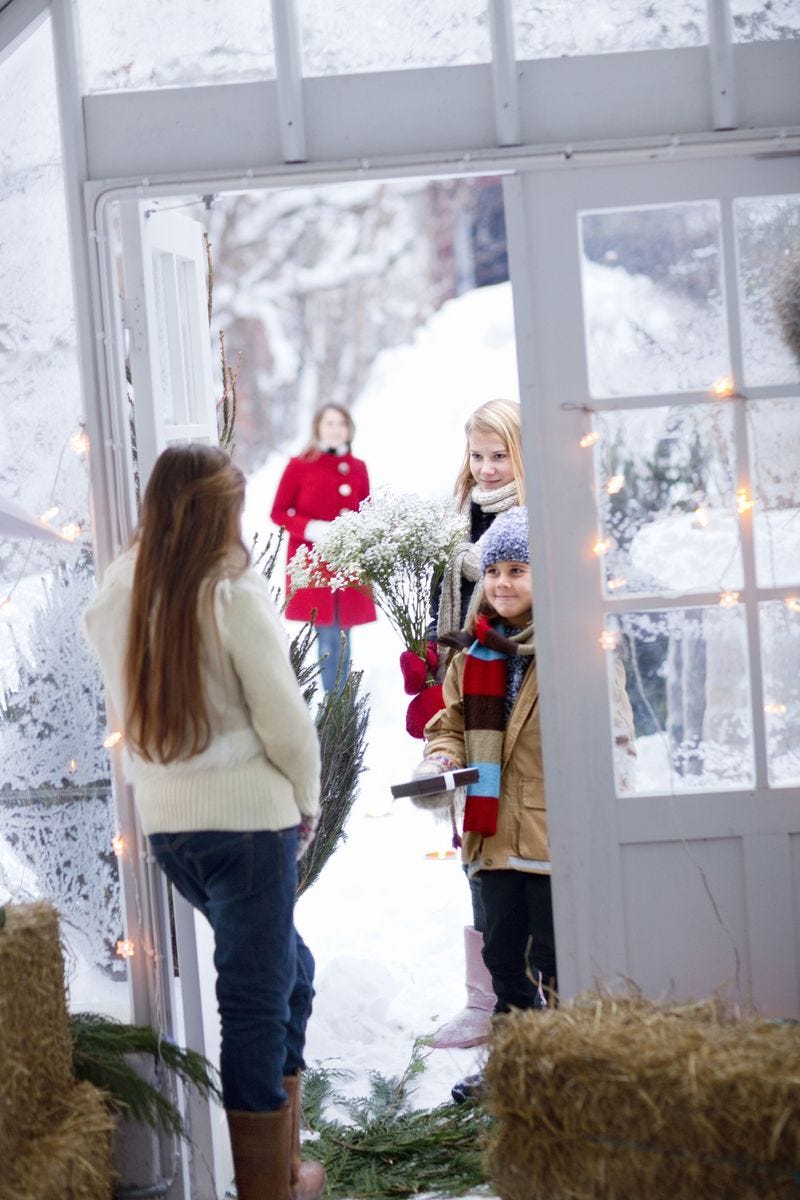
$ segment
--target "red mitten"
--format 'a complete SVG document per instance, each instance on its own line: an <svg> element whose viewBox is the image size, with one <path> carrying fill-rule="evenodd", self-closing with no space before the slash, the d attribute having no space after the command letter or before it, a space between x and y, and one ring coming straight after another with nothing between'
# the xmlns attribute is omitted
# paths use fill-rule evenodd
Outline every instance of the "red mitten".
<svg viewBox="0 0 800 1200"><path fill-rule="evenodd" d="M426 645L425 661L429 671L434 677L439 666L440 661L436 643L430 640Z"/></svg>
<svg viewBox="0 0 800 1200"><path fill-rule="evenodd" d="M417 695L425 686L428 670L426 663L418 654L410 650L404 650L400 656L400 667L403 678L405 692L410 695Z"/></svg>
<svg viewBox="0 0 800 1200"><path fill-rule="evenodd" d="M424 729L427 723L433 716L444 708L442 689L441 685L434 685L429 687L425 687L409 704L406 715L406 729L410 736L421 739L424 735Z"/></svg>

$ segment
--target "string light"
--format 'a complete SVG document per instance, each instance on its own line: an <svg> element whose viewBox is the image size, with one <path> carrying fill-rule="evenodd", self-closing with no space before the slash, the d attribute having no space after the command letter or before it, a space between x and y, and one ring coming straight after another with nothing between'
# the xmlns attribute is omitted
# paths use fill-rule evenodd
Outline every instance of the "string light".
<svg viewBox="0 0 800 1200"><path fill-rule="evenodd" d="M732 376L728 374L720 377L713 381L709 389L710 394L717 398L729 398L735 394L735 384Z"/></svg>
<svg viewBox="0 0 800 1200"><path fill-rule="evenodd" d="M617 648L619 637L618 633L610 630L604 630L598 639L599 644L603 650L612 651Z"/></svg>
<svg viewBox="0 0 800 1200"><path fill-rule="evenodd" d="M69 444L74 453L80 456L87 456L90 449L90 440L85 430L80 430L72 435L69 440Z"/></svg>
<svg viewBox="0 0 800 1200"><path fill-rule="evenodd" d="M76 773L78 769L78 765L76 759L71 758L69 762L68 769L71 774Z"/></svg>
<svg viewBox="0 0 800 1200"><path fill-rule="evenodd" d="M738 489L736 494L737 502L737 512L741 515L747 512L753 508L755 504L754 500L750 498L747 488L742 487Z"/></svg>
<svg viewBox="0 0 800 1200"><path fill-rule="evenodd" d="M600 434L596 431L592 431L580 438L579 444L581 448L588 448L596 444L600 439Z"/></svg>
<svg viewBox="0 0 800 1200"><path fill-rule="evenodd" d="M119 939L116 944L116 953L120 958L129 959L133 957L135 952L134 943L128 939Z"/></svg>
<svg viewBox="0 0 800 1200"><path fill-rule="evenodd" d="M61 527L61 534L64 539L70 542L76 541L80 536L82 532L80 524L68 522Z"/></svg>
<svg viewBox="0 0 800 1200"><path fill-rule="evenodd" d="M123 855L125 848L125 844L123 836L118 834L112 838L112 848L115 856L119 858Z"/></svg>
<svg viewBox="0 0 800 1200"><path fill-rule="evenodd" d="M784 606L790 611L794 613L800 614L800 599L793 597L784 598Z"/></svg>
<svg viewBox="0 0 800 1200"><path fill-rule="evenodd" d="M721 593L719 603L721 607L732 608L739 604L740 594L738 591L726 591Z"/></svg>
<svg viewBox="0 0 800 1200"><path fill-rule="evenodd" d="M693 526L702 528L706 528L709 523L709 515L707 510L704 506L700 506L694 511L692 522Z"/></svg>
<svg viewBox="0 0 800 1200"><path fill-rule="evenodd" d="M599 557L603 556L605 554L611 549L612 545L610 539L597 539L594 543L592 549L594 554Z"/></svg>
<svg viewBox="0 0 800 1200"><path fill-rule="evenodd" d="M611 591L616 590L626 585L628 581L626 577L615 577L607 581L607 588Z"/></svg>
<svg viewBox="0 0 800 1200"><path fill-rule="evenodd" d="M103 748L110 749L119 744L123 739L123 732L119 730L115 730L106 737L102 743Z"/></svg>
<svg viewBox="0 0 800 1200"><path fill-rule="evenodd" d="M764 705L764 710L765 714L774 715L782 715L786 713L786 705L781 703L768 703Z"/></svg>
<svg viewBox="0 0 800 1200"><path fill-rule="evenodd" d="M0 599L0 612L2 612L5 617L11 617L15 615L16 610L10 595Z"/></svg>
<svg viewBox="0 0 800 1200"><path fill-rule="evenodd" d="M621 474L615 474L608 481L606 488L608 494L613 495L619 493L625 485L625 477Z"/></svg>
<svg viewBox="0 0 800 1200"><path fill-rule="evenodd" d="M447 849L446 851L438 850L425 853L425 858L429 860L449 860L455 858L456 854L455 850Z"/></svg>
<svg viewBox="0 0 800 1200"><path fill-rule="evenodd" d="M53 519L57 515L60 510L58 506L53 506L41 514L40 520L45 523L47 523Z"/></svg>

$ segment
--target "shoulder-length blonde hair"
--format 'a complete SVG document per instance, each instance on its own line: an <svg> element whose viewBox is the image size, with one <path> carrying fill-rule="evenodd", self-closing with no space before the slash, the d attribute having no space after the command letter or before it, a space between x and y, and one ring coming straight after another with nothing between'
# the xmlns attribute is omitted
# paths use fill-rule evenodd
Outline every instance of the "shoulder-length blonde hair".
<svg viewBox="0 0 800 1200"><path fill-rule="evenodd" d="M197 754L208 746L211 734L201 667L201 636L198 610L201 602L210 605L215 584L225 577L240 575L250 563L250 554L242 540L240 526L245 494L245 478L221 449L197 444L169 447L157 459L145 492L134 542L138 545L125 664L126 700L125 725L127 742L146 760L167 763Z"/></svg>
<svg viewBox="0 0 800 1200"><path fill-rule="evenodd" d="M328 402L319 407L315 412L312 418L310 439L300 453L299 457L312 460L320 457L321 452L320 447L319 431L322 418L327 411L332 410L340 414L348 424L348 442L352 443L355 433L355 425L350 411L342 405L336 402Z"/></svg>
<svg viewBox="0 0 800 1200"><path fill-rule="evenodd" d="M518 402L502 399L494 399L483 404L472 413L465 424L466 443L464 459L454 486L454 493L461 509L467 507L475 483L470 467L469 435L475 432L500 437L510 457L514 472L518 495L517 504L525 504L525 485L522 452L521 411Z"/></svg>

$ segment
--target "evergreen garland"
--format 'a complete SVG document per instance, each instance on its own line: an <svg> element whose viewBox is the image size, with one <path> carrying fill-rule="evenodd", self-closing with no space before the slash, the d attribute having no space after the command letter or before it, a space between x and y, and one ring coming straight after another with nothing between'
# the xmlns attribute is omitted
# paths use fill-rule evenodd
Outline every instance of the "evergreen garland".
<svg viewBox="0 0 800 1200"><path fill-rule="evenodd" d="M347 1072L319 1067L306 1070L303 1081L303 1113L316 1138L303 1143L303 1155L324 1163L328 1177L327 1196L332 1200L352 1198L406 1197L424 1193L440 1196L461 1196L485 1183L482 1161L483 1146L492 1121L484 1109L475 1103L442 1105L432 1110L409 1111L408 1085L424 1068L420 1042L416 1043L407 1071L400 1078L387 1078L374 1071L370 1074L371 1096L347 1100L336 1092L336 1080L348 1077ZM343 1107L353 1122L349 1124L324 1117L324 1109L333 1102Z"/></svg>
<svg viewBox="0 0 800 1200"><path fill-rule="evenodd" d="M172 1072L184 1083L193 1087L206 1097L222 1098L215 1069L200 1053L177 1046L149 1027L128 1025L95 1013L79 1013L70 1015L70 1027L73 1043L73 1069L78 1080L90 1082L105 1093L106 1101L112 1111L121 1118L138 1121L153 1128L188 1137L179 1109L164 1091L145 1080L127 1056L151 1055L158 1067Z"/></svg>

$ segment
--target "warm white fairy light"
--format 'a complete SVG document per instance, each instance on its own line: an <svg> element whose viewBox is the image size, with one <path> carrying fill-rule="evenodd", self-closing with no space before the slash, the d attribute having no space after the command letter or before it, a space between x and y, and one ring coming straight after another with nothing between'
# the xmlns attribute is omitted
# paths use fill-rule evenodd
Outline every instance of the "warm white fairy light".
<svg viewBox="0 0 800 1200"><path fill-rule="evenodd" d="M76 758L71 758L68 765L68 769L71 774L77 773L78 768L78 764Z"/></svg>
<svg viewBox="0 0 800 1200"><path fill-rule="evenodd" d="M721 607L732 608L739 604L740 594L738 591L725 591L720 594L719 603Z"/></svg>
<svg viewBox="0 0 800 1200"><path fill-rule="evenodd" d="M628 581L626 577L615 577L607 581L607 586L610 591L616 590L626 585Z"/></svg>
<svg viewBox="0 0 800 1200"><path fill-rule="evenodd" d="M617 494L621 491L625 484L625 478L623 474L615 474L609 478L606 486L606 490L609 495Z"/></svg>
<svg viewBox="0 0 800 1200"><path fill-rule="evenodd" d="M592 547L593 552L596 556L600 557L608 552L611 548L612 544L610 539L597 539L594 543Z"/></svg>
<svg viewBox="0 0 800 1200"><path fill-rule="evenodd" d="M126 959L133 958L135 951L134 943L128 939L119 939L116 944L116 954L121 958Z"/></svg>
<svg viewBox="0 0 800 1200"><path fill-rule="evenodd" d="M770 715L783 715L787 712L786 704L774 702L764 704L764 713Z"/></svg>
<svg viewBox="0 0 800 1200"><path fill-rule="evenodd" d="M604 630L598 639L599 644L603 650L612 651L617 648L619 637L618 633L611 630Z"/></svg>
<svg viewBox="0 0 800 1200"><path fill-rule="evenodd" d="M102 741L103 748L110 749L119 744L122 740L124 736L122 730L114 730Z"/></svg>
<svg viewBox="0 0 800 1200"><path fill-rule="evenodd" d="M90 448L90 441L88 435L84 430L80 430L72 435L69 440L69 444L74 453L80 456L87 456Z"/></svg>
<svg viewBox="0 0 800 1200"><path fill-rule="evenodd" d="M729 398L735 394L735 384L732 376L729 374L720 377L713 381L709 389L710 394L718 398Z"/></svg>
<svg viewBox="0 0 800 1200"><path fill-rule="evenodd" d="M57 515L60 510L58 506L52 506L40 515L40 519L42 522L47 523L53 519Z"/></svg>
<svg viewBox="0 0 800 1200"><path fill-rule="evenodd" d="M81 526L77 523L67 522L61 528L61 534L64 539L70 542L76 541L80 536L82 532Z"/></svg>
<svg viewBox="0 0 800 1200"><path fill-rule="evenodd" d="M709 523L709 516L708 511L705 507L701 505L695 511L692 518L692 523L694 527L706 528Z"/></svg>
<svg viewBox="0 0 800 1200"><path fill-rule="evenodd" d="M800 599L793 597L784 598L784 606L790 611L794 613L800 614Z"/></svg>
<svg viewBox="0 0 800 1200"><path fill-rule="evenodd" d="M123 855L125 848L124 838L119 834L112 837L112 848L114 853L117 857L121 857Z"/></svg>
<svg viewBox="0 0 800 1200"><path fill-rule="evenodd" d="M600 439L600 433L593 431L581 437L579 444L581 448L588 448L596 444Z"/></svg>
<svg viewBox="0 0 800 1200"><path fill-rule="evenodd" d="M737 502L737 512L741 515L751 510L754 506L755 502L749 495L747 488L743 487L738 489L736 494Z"/></svg>

